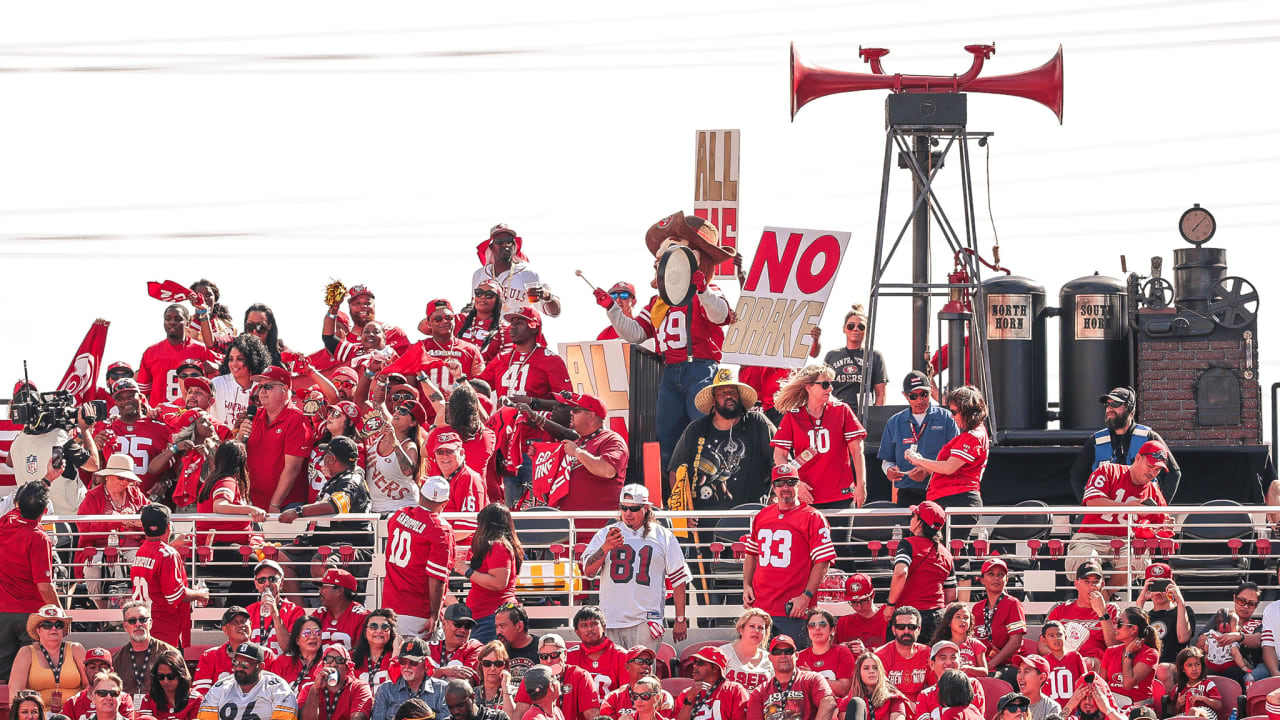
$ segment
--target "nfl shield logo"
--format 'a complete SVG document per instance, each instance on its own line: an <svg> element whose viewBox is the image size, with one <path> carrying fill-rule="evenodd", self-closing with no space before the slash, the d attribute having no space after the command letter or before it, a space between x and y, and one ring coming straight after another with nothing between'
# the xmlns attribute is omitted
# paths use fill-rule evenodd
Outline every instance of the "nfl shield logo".
<svg viewBox="0 0 1280 720"><path fill-rule="evenodd" d="M34 475L39 473L38 464L38 459L36 455L28 455L26 458L26 470L28 474Z"/></svg>

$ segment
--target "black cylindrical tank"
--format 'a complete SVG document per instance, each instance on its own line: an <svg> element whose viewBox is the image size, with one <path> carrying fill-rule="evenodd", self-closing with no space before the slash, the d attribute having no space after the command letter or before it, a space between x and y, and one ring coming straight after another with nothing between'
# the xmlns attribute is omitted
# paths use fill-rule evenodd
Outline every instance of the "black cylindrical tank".
<svg viewBox="0 0 1280 720"><path fill-rule="evenodd" d="M1118 279L1095 274L1070 281L1060 290L1060 417L1062 429L1085 429L1101 427L1105 419L1097 398L1115 387L1129 384L1128 351L1127 297L1124 283Z"/></svg>
<svg viewBox="0 0 1280 720"><path fill-rule="evenodd" d="M1210 292L1214 285L1227 275L1226 249L1222 248L1194 247L1174 249L1175 306L1180 309L1184 308L1206 314Z"/></svg>
<svg viewBox="0 0 1280 720"><path fill-rule="evenodd" d="M996 423L1001 430L1029 429L1042 430L1047 427L1047 383L1044 286L1029 278L1014 276L998 276L984 282L984 310L982 319L987 339L993 390L988 400L992 407Z"/></svg>

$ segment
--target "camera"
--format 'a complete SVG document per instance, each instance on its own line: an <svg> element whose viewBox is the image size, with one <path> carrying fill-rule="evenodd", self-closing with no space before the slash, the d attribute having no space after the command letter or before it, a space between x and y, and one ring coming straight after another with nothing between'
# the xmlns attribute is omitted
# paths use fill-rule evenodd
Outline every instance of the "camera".
<svg viewBox="0 0 1280 720"><path fill-rule="evenodd" d="M36 429L70 429L77 421L77 412L74 397L69 391L59 391L37 393L22 392L15 398L11 408L11 415L14 422ZM90 423L106 418L107 412L106 401L94 400L82 406Z"/></svg>

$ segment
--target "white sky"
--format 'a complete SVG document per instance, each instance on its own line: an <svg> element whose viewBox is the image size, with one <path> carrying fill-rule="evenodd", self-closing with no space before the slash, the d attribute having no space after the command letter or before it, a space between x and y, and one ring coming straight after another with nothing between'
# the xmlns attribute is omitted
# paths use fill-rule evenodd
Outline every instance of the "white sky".
<svg viewBox="0 0 1280 720"><path fill-rule="evenodd" d="M566 312L547 326L551 342L593 338L606 321L575 269L599 285L649 279L643 232L657 218L692 205L694 131L709 128L742 129L741 238L749 253L765 224L849 231L854 235L826 318L824 350L838 345L843 308L867 295L884 142L882 90L820 98L788 121L788 43L794 40L807 62L863 73L858 46L888 46L887 72L960 74L970 66L964 44L996 42L983 76L1016 73L1039 66L1062 44L1065 52L1065 125L1030 100L972 93L969 128L991 131L991 202L1005 265L1046 285L1052 305L1063 282L1098 271L1118 277L1120 253L1138 270L1159 253L1171 277L1179 214L1196 201L1214 212L1220 227L1211 245L1229 248L1230 272L1253 281L1262 294L1262 356L1276 326L1269 309L1277 200L1273 181L1280 124L1272 92L1280 34L1280 6L1273 2L1093 1L1073 3L799 2L791 3L217 3L24 3L9 7L0 29L0 249L9 311L0 320L0 377L17 377L26 358L38 385L55 385L93 317L112 320L106 359L136 362L145 346L162 338L162 304L146 297L146 280L212 278L239 322L246 304L261 301L274 307L286 342L301 351L319 348L323 288L331 276L376 289L379 317L413 332L428 298L444 295L465 303L477 244L493 224L505 221L521 231L535 267L566 301ZM877 347L886 354L893 386L908 368L908 301L884 301ZM973 147L980 245L991 247L985 151ZM888 226L897 230L909 206L908 174L894 169ZM962 223L955 158L940 193L954 224ZM951 265L939 238L934 270L939 279ZM1056 398L1056 343L1050 343L1050 397ZM1265 389L1279 357L1262 365ZM910 271L905 256L893 266L901 278Z"/></svg>

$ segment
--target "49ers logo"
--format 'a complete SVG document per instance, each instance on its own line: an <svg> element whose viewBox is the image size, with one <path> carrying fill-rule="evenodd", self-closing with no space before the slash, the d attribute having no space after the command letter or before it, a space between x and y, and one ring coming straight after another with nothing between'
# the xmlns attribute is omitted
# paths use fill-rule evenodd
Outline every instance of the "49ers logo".
<svg viewBox="0 0 1280 720"><path fill-rule="evenodd" d="M81 353L72 361L72 369L59 388L77 396L90 387L96 374L96 359L91 353Z"/></svg>

